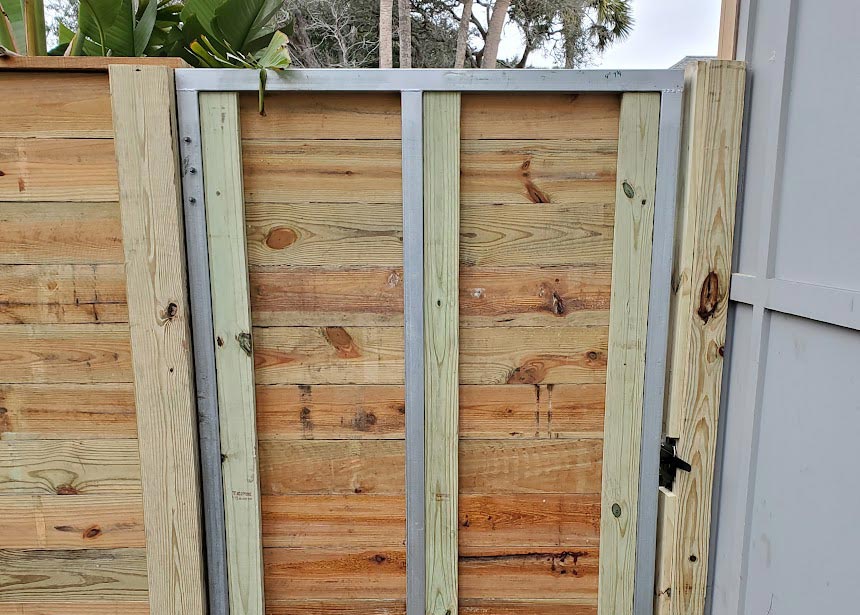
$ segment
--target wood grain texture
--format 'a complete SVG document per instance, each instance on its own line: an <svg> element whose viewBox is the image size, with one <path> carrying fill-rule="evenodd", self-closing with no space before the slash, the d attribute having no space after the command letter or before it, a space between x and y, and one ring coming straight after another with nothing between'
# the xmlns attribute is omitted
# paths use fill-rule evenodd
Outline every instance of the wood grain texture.
<svg viewBox="0 0 860 615"><path fill-rule="evenodd" d="M122 265L0 265L0 286L3 290L3 298L0 302L0 324L30 324L53 323L79 324L92 323L120 323L128 321L125 285L125 274Z"/></svg>
<svg viewBox="0 0 860 615"><path fill-rule="evenodd" d="M460 615L597 615L597 605L593 599L566 600L553 599L531 600L494 600L467 599L461 600Z"/></svg>
<svg viewBox="0 0 860 615"><path fill-rule="evenodd" d="M140 495L89 495L72 497L56 495L40 496L5 496L0 499L0 505L4 519L4 530L0 540L0 549L106 549L124 547L144 548L145 544L142 501Z"/></svg>
<svg viewBox="0 0 860 615"><path fill-rule="evenodd" d="M22 384L0 385L0 440L50 440L137 439L137 429L133 385L129 383L80 385L72 384Z"/></svg>
<svg viewBox="0 0 860 615"><path fill-rule="evenodd" d="M461 267L459 292L460 310L460 326L486 326L496 324L508 326L536 326L609 325L610 270L608 257L606 265L509 267ZM338 269L290 266L267 268L250 273L252 321L259 326L403 326L403 290L402 267L338 270Z"/></svg>
<svg viewBox="0 0 860 615"><path fill-rule="evenodd" d="M275 440L306 440L315 439L326 440L349 439L404 439L405 407L403 387L394 385L376 385L364 386L258 385L256 393L257 434L260 441Z"/></svg>
<svg viewBox="0 0 860 615"><path fill-rule="evenodd" d="M667 612L676 615L695 615L703 612L706 599L712 492L723 368L723 346L725 342L744 99L745 70L742 62L716 61L691 64L686 73L686 128L683 143L681 209L678 220L670 326L670 344L665 433L677 439L678 455L693 466L692 472L680 475L674 486L676 520L670 522L659 549L672 555L671 596Z"/></svg>
<svg viewBox="0 0 860 615"><path fill-rule="evenodd" d="M264 542L265 547L288 547L305 549L326 548L361 548L402 547L405 543L405 497L401 495L381 495L348 494L344 495L307 495L267 496L262 500L263 514Z"/></svg>
<svg viewBox="0 0 860 615"><path fill-rule="evenodd" d="M251 340L251 320L242 177L242 166L237 93L217 92L200 95L200 116L205 184L207 226L214 334L216 341L217 384L220 428L230 610L251 615L262 615L264 609L261 517L255 415L254 358Z"/></svg>
<svg viewBox="0 0 860 615"><path fill-rule="evenodd" d="M403 332L401 328L386 327L374 328L346 328L337 326L320 328L296 327L253 328L254 357L256 364L256 383L261 384L403 384Z"/></svg>
<svg viewBox="0 0 860 615"><path fill-rule="evenodd" d="M423 95L424 231L424 294L423 298L424 338L424 470L426 615L444 615L457 612L458 587L457 571L458 417L459 294L458 290L460 215L460 93L434 92Z"/></svg>
<svg viewBox="0 0 860 615"><path fill-rule="evenodd" d="M378 267L402 267L402 210L399 202L382 204L298 203L249 203L247 210L248 257L252 268L279 265L297 266Z"/></svg>
<svg viewBox="0 0 860 615"><path fill-rule="evenodd" d="M556 599L580 600L593 603L596 597L598 580L598 549L568 545L557 549L533 550L514 547L461 549L459 561L460 569L459 579L461 599L539 599L549 597Z"/></svg>
<svg viewBox="0 0 860 615"><path fill-rule="evenodd" d="M0 204L0 264L123 264L122 234L119 206L115 203L34 203L13 202Z"/></svg>
<svg viewBox="0 0 860 615"><path fill-rule="evenodd" d="M734 60L736 55L738 27L740 12L740 0L722 0L718 40L718 48L717 57L722 60Z"/></svg>
<svg viewBox="0 0 860 615"><path fill-rule="evenodd" d="M150 615L148 601L136 601L105 599L101 599L96 602L55 602L51 601L4 603L3 607L12 615L80 615L84 613L88 615Z"/></svg>
<svg viewBox="0 0 860 615"><path fill-rule="evenodd" d="M406 566L405 549L401 547L338 550L267 548L265 552L265 579L268 600L299 599L318 599L353 600L404 599L406 590L405 570Z"/></svg>
<svg viewBox="0 0 860 615"><path fill-rule="evenodd" d="M655 581L655 598L654 609L655 615L669 615L672 611L672 593L674 558L674 541L678 518L678 496L665 488L660 486L658 498L657 541Z"/></svg>
<svg viewBox="0 0 860 615"><path fill-rule="evenodd" d="M109 139L35 139L0 136L0 201L17 201L36 202L40 201L115 202L118 197L116 166L113 141Z"/></svg>
<svg viewBox="0 0 860 615"><path fill-rule="evenodd" d="M601 613L628 613L632 611L637 533L639 477L645 362L645 345L648 317L660 99L659 94L626 94L622 95L619 137L608 361L607 365L603 465L599 607Z"/></svg>
<svg viewBox="0 0 860 615"><path fill-rule="evenodd" d="M614 140L465 140L461 143L462 159L461 197L463 204L541 204L552 203L561 205L580 204L604 204L612 202L618 143Z"/></svg>
<svg viewBox="0 0 860 615"><path fill-rule="evenodd" d="M248 93L240 95L241 134L245 140L353 140L380 139L399 140L401 136L400 99L398 93L306 92L273 92L266 98L266 115L262 116L257 112L258 100L256 94Z"/></svg>
<svg viewBox="0 0 860 615"><path fill-rule="evenodd" d="M184 235L176 123L173 72L168 68L115 65L110 68L110 84L118 170L134 374L146 532L146 559L148 570L150 607L154 613L204 614L206 607L203 573L201 515L196 433L196 409L194 395L186 276L184 258Z"/></svg>
<svg viewBox="0 0 860 615"><path fill-rule="evenodd" d="M0 381L7 383L123 383L132 382L131 350L129 344L129 326L120 324L98 325L0 325Z"/></svg>
<svg viewBox="0 0 860 615"><path fill-rule="evenodd" d="M464 140L487 139L552 140L592 139L613 141L617 139L620 96L614 93L475 93L462 95L461 135Z"/></svg>
<svg viewBox="0 0 860 615"><path fill-rule="evenodd" d="M543 266L511 267L469 267L460 265L460 327L500 325L511 327L522 326L558 326L609 325L610 272L609 258L605 265Z"/></svg>
<svg viewBox="0 0 860 615"><path fill-rule="evenodd" d="M459 434L461 439L538 439L602 437L603 429L605 386L601 384L584 384L580 385L469 385L460 387L460 423Z"/></svg>
<svg viewBox="0 0 860 615"><path fill-rule="evenodd" d="M484 547L526 547L530 548L561 547L565 545L597 546L599 540L600 494L539 494L461 495L459 501L459 543L461 549Z"/></svg>
<svg viewBox="0 0 860 615"><path fill-rule="evenodd" d="M605 382L607 347L607 327L570 327L566 328L518 327L511 328L497 327L463 328L460 333L461 352L460 359L460 382L464 384L580 384Z"/></svg>
<svg viewBox="0 0 860 615"><path fill-rule="evenodd" d="M140 479L140 463L136 440L104 440L76 441L65 440L61 441L0 441L0 495L36 495L53 494L67 496L82 494L139 494L141 490Z"/></svg>
<svg viewBox="0 0 860 615"><path fill-rule="evenodd" d="M4 91L4 112L11 121L0 121L0 137L51 138L113 138L113 131L108 77L103 74L32 72L5 72L0 75L0 86Z"/></svg>
<svg viewBox="0 0 860 615"><path fill-rule="evenodd" d="M5 608L4 603L16 603L34 601L44 602L62 601L68 604L101 600L123 600L136 601L145 600L147 596L147 570L145 550L140 548L124 548L120 549L68 550L0 550L0 608Z"/></svg>
<svg viewBox="0 0 860 615"><path fill-rule="evenodd" d="M405 490L404 473L405 468L404 445L403 440L354 440L350 441L266 441L259 444L261 491L263 495L317 494L322 495L345 494L403 494Z"/></svg>
<svg viewBox="0 0 860 615"><path fill-rule="evenodd" d="M588 265L608 263L611 256L612 244L613 206L604 204L543 204L472 204L463 206L460 248L461 259L465 265Z"/></svg>
<svg viewBox="0 0 860 615"><path fill-rule="evenodd" d="M310 268L284 267L275 270L252 272L250 278L252 321L259 326L372 326L376 325L403 326L403 289L402 268L341 271Z"/></svg>
<svg viewBox="0 0 860 615"><path fill-rule="evenodd" d="M294 141L255 140L243 142L244 187L246 202L310 203L401 203L401 147L399 141L388 140Z"/></svg>
<svg viewBox="0 0 860 615"><path fill-rule="evenodd" d="M460 601L459 615L596 615L597 607L593 600L496 600L466 599ZM331 615L405 615L405 600L308 600L289 600L267 601L267 614L272 615L317 615L324 613ZM68 615L64 611L56 615ZM107 615L97 611L96 615ZM28 611L22 615L32 615ZM47 615L41 612L34 615ZM132 615L138 615L135 611Z"/></svg>
<svg viewBox="0 0 860 615"><path fill-rule="evenodd" d="M298 599L300 600L267 600L266 606L268 615L317 615L324 613L331 615L406 615L405 599L395 600L338 600L334 599L318 600Z"/></svg>
<svg viewBox="0 0 860 615"><path fill-rule="evenodd" d="M26 71L63 71L86 72L107 72L110 65L127 64L142 66L162 66L174 68L186 68L190 66L181 58L174 57L172 58L150 57L140 58L127 57L43 56L3 56L0 60L0 70L7 71L21 70Z"/></svg>
<svg viewBox="0 0 860 615"><path fill-rule="evenodd" d="M527 441L461 440L459 447L459 494L514 493L600 493L602 455L602 441L593 439L577 440Z"/></svg>

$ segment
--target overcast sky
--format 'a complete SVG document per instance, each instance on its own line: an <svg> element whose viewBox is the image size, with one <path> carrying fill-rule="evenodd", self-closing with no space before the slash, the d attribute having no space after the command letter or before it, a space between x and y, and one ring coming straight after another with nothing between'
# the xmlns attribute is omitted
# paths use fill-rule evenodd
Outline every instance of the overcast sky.
<svg viewBox="0 0 860 615"><path fill-rule="evenodd" d="M629 37L611 47L591 68L623 69L652 68L668 68L686 55L701 56L716 55L721 1L717 0L631 0L635 21L633 31ZM509 57L519 53L519 45L511 45L507 51L503 42L500 52L500 57ZM552 67L552 60L533 56L533 65L537 67ZM515 32L505 32L507 36L518 37Z"/></svg>

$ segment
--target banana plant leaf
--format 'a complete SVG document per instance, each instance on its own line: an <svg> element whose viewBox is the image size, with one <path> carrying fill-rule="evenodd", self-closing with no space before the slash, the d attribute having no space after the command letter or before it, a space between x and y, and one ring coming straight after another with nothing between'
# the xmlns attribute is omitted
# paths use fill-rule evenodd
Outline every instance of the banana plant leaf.
<svg viewBox="0 0 860 615"><path fill-rule="evenodd" d="M23 4L22 0L1 0L0 7L3 13L0 17L0 45L11 51L21 54L26 53L26 31L24 17Z"/></svg>
<svg viewBox="0 0 860 615"><path fill-rule="evenodd" d="M213 22L212 29L228 47L247 54L249 43L272 34L276 29L272 24L273 18L282 5L282 0L228 0L216 10Z"/></svg>
<svg viewBox="0 0 860 615"><path fill-rule="evenodd" d="M47 52L49 56L60 56L65 55L66 50L74 39L76 33L69 28L61 21L58 28L58 45Z"/></svg>
<svg viewBox="0 0 860 615"><path fill-rule="evenodd" d="M82 32L88 40L84 42L84 51L86 55L107 55L127 57L141 56L146 51L155 26L159 4L158 0L141 0L136 14L131 0L81 0L79 21Z"/></svg>

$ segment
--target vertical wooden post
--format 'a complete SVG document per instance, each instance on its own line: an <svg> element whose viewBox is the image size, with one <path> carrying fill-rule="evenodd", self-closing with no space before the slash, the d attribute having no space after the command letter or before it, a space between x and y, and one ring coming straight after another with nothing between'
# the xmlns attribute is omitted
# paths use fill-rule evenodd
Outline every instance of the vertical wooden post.
<svg viewBox="0 0 860 615"><path fill-rule="evenodd" d="M737 44L738 25L740 13L740 0L722 0L718 42L718 51L717 58L727 60L733 60L736 54Z"/></svg>
<svg viewBox="0 0 860 615"><path fill-rule="evenodd" d="M215 337L217 381L225 506L229 599L231 612L246 615L262 615L264 611L260 492L259 487L254 376L245 220L238 99L236 92L212 92L200 94L200 115L214 333Z"/></svg>
<svg viewBox="0 0 860 615"><path fill-rule="evenodd" d="M692 473L678 473L672 492L661 491L661 516L676 516L660 520L663 529L658 546L661 559L657 568L668 572L657 580L658 607L661 613L695 615L703 613L706 592L711 503L730 277L743 111L745 72L742 62L714 61L691 64L686 71L684 131L681 176L682 188L677 226L673 289L670 320L670 352L664 434L676 440L678 456L692 464Z"/></svg>
<svg viewBox="0 0 860 615"><path fill-rule="evenodd" d="M632 613L636 552L640 459L645 367L645 342L647 329L657 164L660 94L629 93L623 95L620 116L609 333L605 412L599 580L599 615L627 615Z"/></svg>
<svg viewBox="0 0 860 615"><path fill-rule="evenodd" d="M458 303L460 136L460 93L424 93L424 228L425 442L426 576L426 615L453 615L458 612L457 565L458 550L457 516L458 480L458 409L459 309Z"/></svg>
<svg viewBox="0 0 860 615"><path fill-rule="evenodd" d="M183 241L183 221L176 133L173 70L166 67L144 67L113 65L109 68L125 260L145 521L150 610L154 613L185 615L202 614L206 611L203 575L201 517L189 316Z"/></svg>

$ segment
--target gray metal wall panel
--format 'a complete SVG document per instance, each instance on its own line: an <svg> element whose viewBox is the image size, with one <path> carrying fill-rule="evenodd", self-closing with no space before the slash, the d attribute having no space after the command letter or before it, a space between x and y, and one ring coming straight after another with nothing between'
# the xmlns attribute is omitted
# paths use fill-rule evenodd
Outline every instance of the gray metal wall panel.
<svg viewBox="0 0 860 615"><path fill-rule="evenodd" d="M857 552L860 547L857 512L860 507L860 335L846 306L841 319L831 318L834 297L852 304L860 285L860 250L855 239L860 225L860 202L853 187L860 169L856 112L860 81L856 60L860 55L860 39L856 34L860 5L856 0L741 0L738 53L748 64L751 77L736 252L736 271L748 275L745 304L734 304L730 321L727 374L721 419L711 552L709 611L712 615L857 613ZM780 296L777 302L767 292L771 280L790 290L801 282L803 297ZM811 319L786 315L793 311Z"/></svg>

